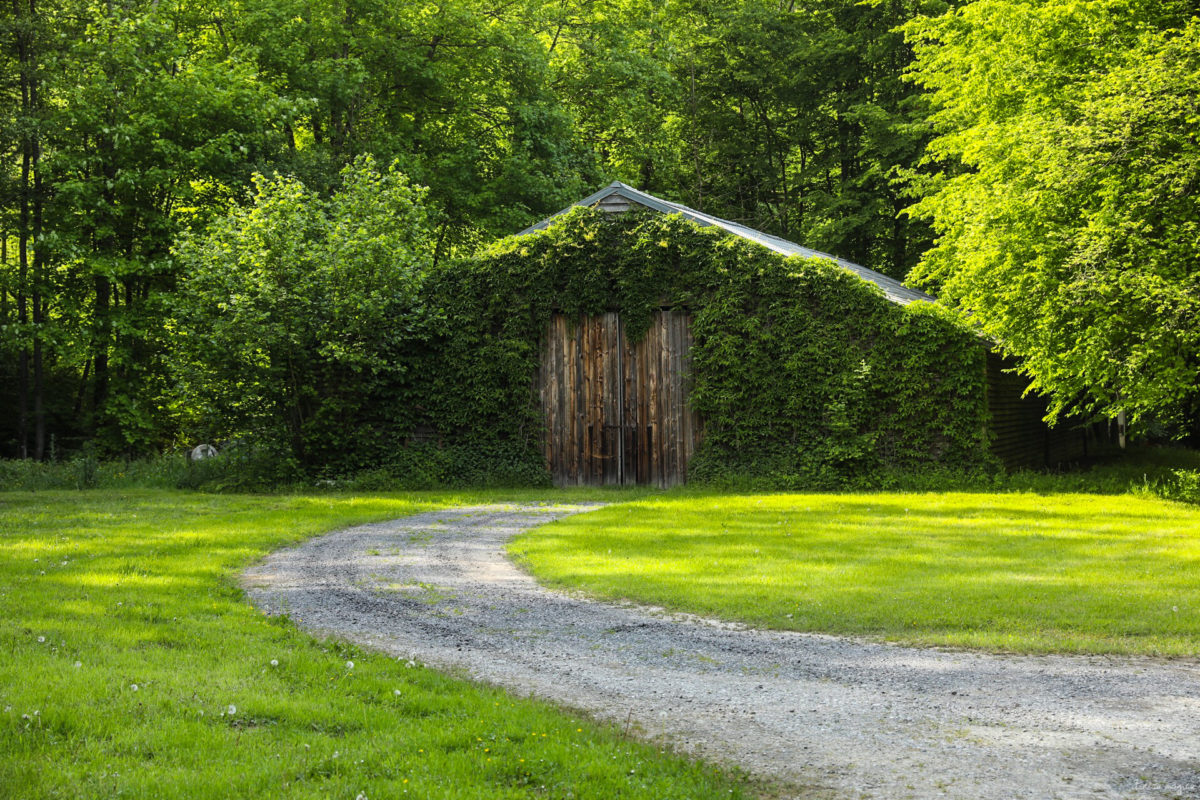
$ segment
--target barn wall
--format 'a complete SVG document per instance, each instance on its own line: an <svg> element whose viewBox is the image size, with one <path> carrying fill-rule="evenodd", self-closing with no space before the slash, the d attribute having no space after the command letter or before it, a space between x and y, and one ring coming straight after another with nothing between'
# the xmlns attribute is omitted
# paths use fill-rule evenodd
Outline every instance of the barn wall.
<svg viewBox="0 0 1200 800"><path fill-rule="evenodd" d="M647 335L637 343L627 341L620 315L614 312L596 316L569 317L563 314L554 314L543 338L537 389L546 425L544 448L546 462L556 485L608 485L641 484L672 486L687 481L687 467L701 435L701 425L688 404L691 338L691 316L660 310L654 314Z"/></svg>
<svg viewBox="0 0 1200 800"><path fill-rule="evenodd" d="M1016 362L989 351L987 358L987 387L992 453L1009 469L1054 467L1110 452L1116 449L1105 424L1084 426L1067 419L1050 429L1043 420L1047 409L1046 401L1037 395L1022 396L1029 382L1027 378L1010 371Z"/></svg>

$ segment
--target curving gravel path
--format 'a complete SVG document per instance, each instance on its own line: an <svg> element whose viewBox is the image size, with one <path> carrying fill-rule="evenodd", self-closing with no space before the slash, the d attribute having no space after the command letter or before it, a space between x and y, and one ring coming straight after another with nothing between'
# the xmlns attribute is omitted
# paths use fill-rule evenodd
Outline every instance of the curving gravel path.
<svg viewBox="0 0 1200 800"><path fill-rule="evenodd" d="M1025 798L1200 798L1200 664L1143 659L1092 657L1007 657L909 648L817 635L764 632L637 607L597 603L542 589L504 557L504 542L517 532L590 507L558 505L464 507L343 530L276 553L243 575L251 601L272 614L288 613L300 626L472 676L523 695L541 696L635 728L690 753L729 763L794 787L796 797L1001 799Z"/></svg>

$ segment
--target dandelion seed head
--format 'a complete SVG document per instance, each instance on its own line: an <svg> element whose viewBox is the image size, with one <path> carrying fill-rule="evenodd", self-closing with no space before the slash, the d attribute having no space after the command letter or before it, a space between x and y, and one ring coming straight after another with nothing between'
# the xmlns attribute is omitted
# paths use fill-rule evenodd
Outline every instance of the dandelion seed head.
<svg viewBox="0 0 1200 800"><path fill-rule="evenodd" d="M76 660L78 661L74 662L74 666L75 668L79 668L82 666L81 661Z"/></svg>
<svg viewBox="0 0 1200 800"><path fill-rule="evenodd" d="M37 640L39 643L43 643L46 641L45 636L38 636Z"/></svg>
<svg viewBox="0 0 1200 800"><path fill-rule="evenodd" d="M269 663L272 667L276 667L279 663L277 659L271 659Z"/></svg>
<svg viewBox="0 0 1200 800"><path fill-rule="evenodd" d="M401 690L399 689L394 689L393 693L396 697L401 695Z"/></svg>
<svg viewBox="0 0 1200 800"><path fill-rule="evenodd" d="M353 669L354 667L354 662L352 661L347 661L346 664L346 668L349 669Z"/></svg>
<svg viewBox="0 0 1200 800"><path fill-rule="evenodd" d="M139 690L139 686L135 683L130 685L131 690L135 692Z"/></svg>
<svg viewBox="0 0 1200 800"><path fill-rule="evenodd" d="M233 704L229 704L227 708L227 715L234 716L237 712L237 707Z"/></svg>

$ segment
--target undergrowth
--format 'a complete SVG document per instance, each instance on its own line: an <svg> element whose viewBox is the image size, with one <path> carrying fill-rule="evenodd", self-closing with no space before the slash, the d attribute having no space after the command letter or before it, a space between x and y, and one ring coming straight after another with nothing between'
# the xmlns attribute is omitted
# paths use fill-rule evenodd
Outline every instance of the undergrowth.
<svg viewBox="0 0 1200 800"><path fill-rule="evenodd" d="M190 462L183 453L130 461L100 461L84 454L59 462L0 460L0 491L40 491L70 489L191 489L209 492L275 492L396 491L453 488L546 488L549 483L548 473L530 469L522 457L498 453L476 460L472 454L429 445L422 456L405 461L409 451L403 451L395 463L346 475L331 474L315 478L305 476L291 461L267 454L244 455L234 450L204 461ZM1081 492L1100 494L1135 494L1200 504L1200 452L1176 447L1135 447L1124 453L1073 468L1051 471L1025 470L1011 473L928 468L885 471L847 479L832 487L800 487L833 491L916 491ZM753 492L777 488L761 476L734 475L696 481L678 492Z"/></svg>

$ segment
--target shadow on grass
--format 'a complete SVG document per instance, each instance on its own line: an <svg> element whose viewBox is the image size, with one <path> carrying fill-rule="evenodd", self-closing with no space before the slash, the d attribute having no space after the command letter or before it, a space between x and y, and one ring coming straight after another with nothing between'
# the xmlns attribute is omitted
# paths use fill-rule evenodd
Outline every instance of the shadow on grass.
<svg viewBox="0 0 1200 800"><path fill-rule="evenodd" d="M514 551L539 578L604 597L628 599L775 628L881 636L906 641L1011 650L1196 654L1200 648L1200 509L1150 498L1076 494L1053 495L958 493L909 494L671 495L580 515L531 532L513 544Z"/></svg>

